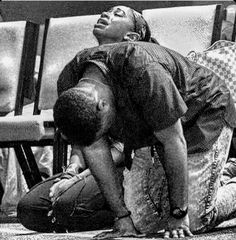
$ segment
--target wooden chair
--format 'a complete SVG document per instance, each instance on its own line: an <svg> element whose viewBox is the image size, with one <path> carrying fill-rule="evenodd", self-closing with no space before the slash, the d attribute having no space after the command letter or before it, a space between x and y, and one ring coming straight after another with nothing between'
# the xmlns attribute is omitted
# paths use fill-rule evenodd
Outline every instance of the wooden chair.
<svg viewBox="0 0 236 240"><path fill-rule="evenodd" d="M34 159L31 155L28 147L22 143L29 138L33 138L34 133L33 129L28 128L23 131L17 127L19 122L19 124L24 124L24 116L22 116L23 102L27 94L31 95L29 90L33 79L37 44L38 34L38 25L28 21L18 21L16 22L1 22L0 25L0 110L1 114L0 121L0 148L6 148L13 147L29 188L31 187L41 180L37 165ZM6 114L13 111L14 111L14 116L6 116Z"/></svg>
<svg viewBox="0 0 236 240"><path fill-rule="evenodd" d="M232 41L234 41L235 43L236 39L236 14L235 17L233 25L232 37Z"/></svg>
<svg viewBox="0 0 236 240"><path fill-rule="evenodd" d="M143 15L149 24L151 29L152 35L160 44L171 49L175 50L183 55L187 55L191 50L198 51L202 51L208 47L217 40L221 39L220 38L220 33L222 21L222 5L203 5L201 6L195 6L173 7L169 8L147 9L143 10Z"/></svg>
<svg viewBox="0 0 236 240"><path fill-rule="evenodd" d="M234 41L235 43L236 39L236 8L234 9L234 13L233 15L233 10L232 8L230 12L228 8L227 14L226 17L226 19L227 19L231 20L233 24L232 37L232 41ZM231 15L231 18L229 18L229 15ZM228 19L227 17L228 15Z"/></svg>
<svg viewBox="0 0 236 240"><path fill-rule="evenodd" d="M230 5L224 9L223 12L223 19L221 31L221 38L222 40L235 41L236 28L234 24L235 23L235 19L236 15L235 16L236 9L236 5Z"/></svg>
<svg viewBox="0 0 236 240"><path fill-rule="evenodd" d="M75 57L76 53L85 48L96 46L97 44L96 40L92 33L93 27L100 15L90 15L86 16L79 16L60 18L51 18L46 20L42 47L41 60L37 85L34 113L42 115L43 112L48 111L52 113L52 109L58 96L57 93L57 81L60 73L66 64ZM54 132L55 136L54 149L54 153L53 172L54 174L62 171L62 166L65 166L67 161L67 145L57 132Z"/></svg>

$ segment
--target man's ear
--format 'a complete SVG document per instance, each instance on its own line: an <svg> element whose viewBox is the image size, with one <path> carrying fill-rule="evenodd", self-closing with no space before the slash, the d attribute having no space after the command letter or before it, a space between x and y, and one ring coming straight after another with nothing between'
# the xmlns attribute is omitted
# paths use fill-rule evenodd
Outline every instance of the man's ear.
<svg viewBox="0 0 236 240"><path fill-rule="evenodd" d="M127 32L125 36L124 35L124 40L129 41L139 41L140 37L140 35L138 33L134 32Z"/></svg>

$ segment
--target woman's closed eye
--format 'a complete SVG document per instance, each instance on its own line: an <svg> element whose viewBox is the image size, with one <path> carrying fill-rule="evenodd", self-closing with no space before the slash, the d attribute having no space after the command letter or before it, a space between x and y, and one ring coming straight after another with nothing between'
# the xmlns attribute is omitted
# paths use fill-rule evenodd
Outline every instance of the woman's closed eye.
<svg viewBox="0 0 236 240"><path fill-rule="evenodd" d="M126 15L126 14L122 9L118 8L114 9L111 9L106 12L111 13L112 13L116 16L121 17L125 17Z"/></svg>
<svg viewBox="0 0 236 240"><path fill-rule="evenodd" d="M124 11L118 8L118 10L117 8L114 12L114 15L121 17L125 17L126 15Z"/></svg>

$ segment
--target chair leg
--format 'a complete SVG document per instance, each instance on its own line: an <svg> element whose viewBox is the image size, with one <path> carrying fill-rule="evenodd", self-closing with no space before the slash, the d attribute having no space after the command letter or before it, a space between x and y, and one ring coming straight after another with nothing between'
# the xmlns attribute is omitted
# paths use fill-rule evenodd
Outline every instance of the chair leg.
<svg viewBox="0 0 236 240"><path fill-rule="evenodd" d="M32 146L27 145L23 144L25 145L22 145L29 165L32 173L34 177L36 183L38 183L42 181L42 178L37 164L33 153L31 147Z"/></svg>
<svg viewBox="0 0 236 240"><path fill-rule="evenodd" d="M4 194L4 189L2 184L0 180L0 206L1 204L2 198Z"/></svg>
<svg viewBox="0 0 236 240"><path fill-rule="evenodd" d="M66 141L64 139L60 138L60 143L62 151L61 155L63 164L64 167L68 166L67 165L67 155L68 145Z"/></svg>
<svg viewBox="0 0 236 240"><path fill-rule="evenodd" d="M28 185L29 189L33 187L33 186L39 182L39 179L37 179L37 176L34 176L34 172L32 172L31 165L30 165L28 160L27 159L27 155L25 153L22 145L17 145L19 146L15 146L14 149L19 163L26 181L27 185ZM34 160L35 162L35 159Z"/></svg>
<svg viewBox="0 0 236 240"><path fill-rule="evenodd" d="M53 174L56 174L62 172L63 168L63 166L66 166L67 164L67 145L66 141L62 139L60 133L57 131L56 130L54 137L53 154Z"/></svg>
<svg viewBox="0 0 236 240"><path fill-rule="evenodd" d="M59 150L60 146L59 145L60 133L57 131L56 130L54 135L53 150L53 175L59 173L62 169L59 168L62 167L62 163L58 160L60 160L59 157Z"/></svg>

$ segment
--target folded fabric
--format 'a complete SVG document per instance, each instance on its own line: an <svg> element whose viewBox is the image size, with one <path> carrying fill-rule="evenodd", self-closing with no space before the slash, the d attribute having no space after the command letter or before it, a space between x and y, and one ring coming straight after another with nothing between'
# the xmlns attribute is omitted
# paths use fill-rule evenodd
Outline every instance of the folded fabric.
<svg viewBox="0 0 236 240"><path fill-rule="evenodd" d="M211 46L203 52L199 52L191 51L188 55L187 57L191 60L196 62L201 65L205 66L213 71L220 77L225 81L232 95L232 97L235 103L236 103L236 46L235 42L234 42L222 40L216 42Z"/></svg>

